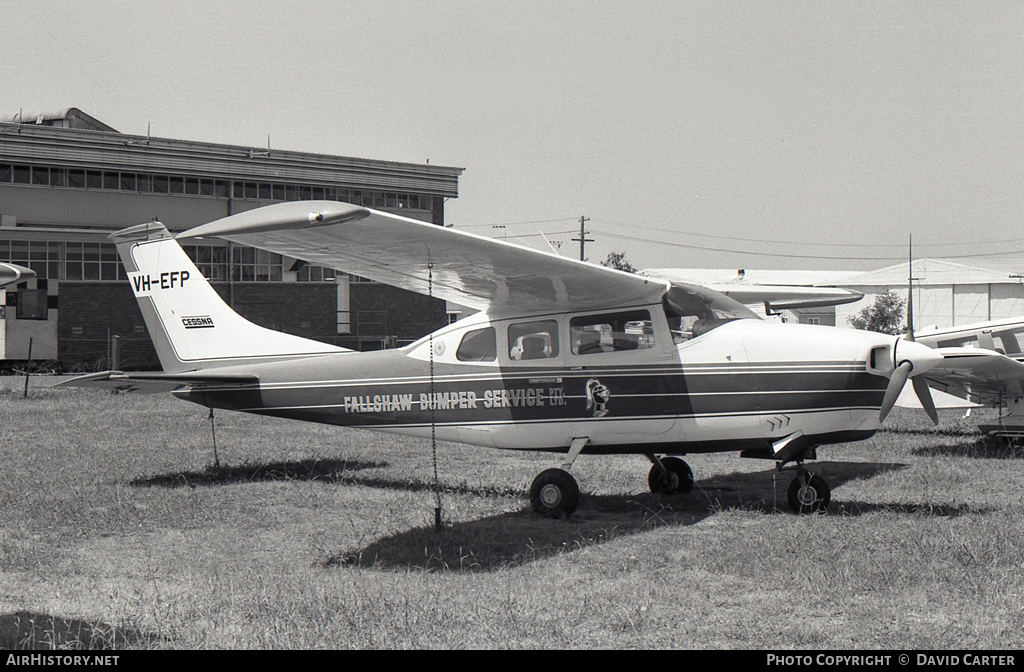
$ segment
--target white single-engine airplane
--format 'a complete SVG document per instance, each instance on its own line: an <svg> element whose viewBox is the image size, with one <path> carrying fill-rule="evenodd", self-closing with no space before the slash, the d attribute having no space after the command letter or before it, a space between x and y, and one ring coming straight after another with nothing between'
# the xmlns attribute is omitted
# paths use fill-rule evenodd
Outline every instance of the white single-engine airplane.
<svg viewBox="0 0 1024 672"><path fill-rule="evenodd" d="M827 482L802 467L819 445L865 439L875 433L909 378L923 375L965 348L937 350L898 337L843 328L765 322L735 300L700 286L644 277L337 201L281 203L235 215L172 236L158 221L112 233L164 370L159 373L104 372L80 377L63 384L147 391L171 391L175 396L211 407L426 437L486 447L565 453L561 466L541 472L531 484L531 503L538 513L569 516L578 505L579 487L569 471L580 454L644 454L653 464L648 479L652 492L685 493L693 487L693 474L679 454L730 451L799 466L787 495L792 508L800 512L826 509L831 498ZM301 259L481 310L400 349L360 353L256 326L229 309L183 251L175 238L216 237ZM928 386L914 386L927 398Z"/></svg>
<svg viewBox="0 0 1024 672"><path fill-rule="evenodd" d="M915 340L944 354L944 361L921 378L921 382L942 394L951 396L944 406L951 407L993 406L1000 414L994 424L978 424L979 430L991 436L1016 439L1024 438L1024 319L1016 317L938 329L926 329L916 334ZM913 400L899 400L899 405L914 406ZM957 397L967 402L957 404Z"/></svg>

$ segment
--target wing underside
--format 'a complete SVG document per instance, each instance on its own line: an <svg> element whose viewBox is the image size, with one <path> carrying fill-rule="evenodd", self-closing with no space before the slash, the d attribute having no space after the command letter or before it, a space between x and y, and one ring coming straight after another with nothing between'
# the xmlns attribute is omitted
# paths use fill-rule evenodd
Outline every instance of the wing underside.
<svg viewBox="0 0 1024 672"><path fill-rule="evenodd" d="M359 276L495 314L555 312L657 302L668 289L668 281L631 274L444 227L344 203L327 201L302 201L267 206L206 224L179 234L178 238L217 237Z"/></svg>

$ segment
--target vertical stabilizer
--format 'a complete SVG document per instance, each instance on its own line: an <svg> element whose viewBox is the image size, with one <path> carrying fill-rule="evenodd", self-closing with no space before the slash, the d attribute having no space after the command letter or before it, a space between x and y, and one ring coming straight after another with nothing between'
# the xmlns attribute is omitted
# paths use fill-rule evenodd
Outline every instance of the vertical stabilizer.
<svg viewBox="0 0 1024 672"><path fill-rule="evenodd" d="M198 270L163 224L153 222L118 231L109 237L116 245L163 368L166 372L177 372L275 359L336 353L346 349L261 327L250 322L231 309Z"/></svg>

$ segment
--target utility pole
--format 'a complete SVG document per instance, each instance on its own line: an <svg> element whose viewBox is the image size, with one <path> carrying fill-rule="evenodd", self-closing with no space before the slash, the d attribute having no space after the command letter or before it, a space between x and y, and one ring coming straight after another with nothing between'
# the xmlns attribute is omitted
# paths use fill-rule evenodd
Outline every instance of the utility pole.
<svg viewBox="0 0 1024 672"><path fill-rule="evenodd" d="M571 239L573 241L578 241L580 244L580 260L585 262L585 242L594 242L593 239L586 238L586 234L590 232L585 230L585 222L589 221L589 218L582 216L580 218L580 237Z"/></svg>

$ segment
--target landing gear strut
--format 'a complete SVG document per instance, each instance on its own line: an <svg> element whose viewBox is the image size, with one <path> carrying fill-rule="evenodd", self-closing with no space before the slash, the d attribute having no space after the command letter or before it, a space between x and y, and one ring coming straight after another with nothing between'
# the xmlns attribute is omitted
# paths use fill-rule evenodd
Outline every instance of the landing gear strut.
<svg viewBox="0 0 1024 672"><path fill-rule="evenodd" d="M810 473L801 467L798 471L796 478L790 484L787 495L790 506L795 512L802 514L823 512L827 510L831 500L830 488L825 480L819 476Z"/></svg>

